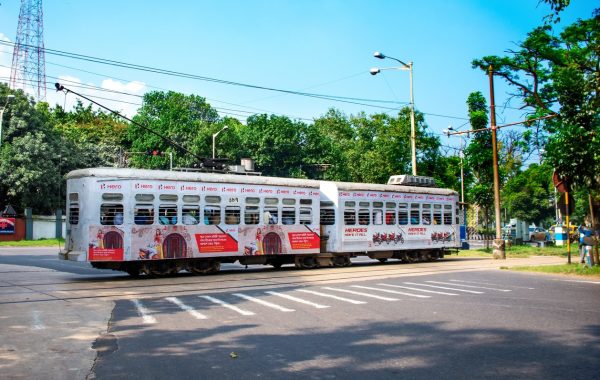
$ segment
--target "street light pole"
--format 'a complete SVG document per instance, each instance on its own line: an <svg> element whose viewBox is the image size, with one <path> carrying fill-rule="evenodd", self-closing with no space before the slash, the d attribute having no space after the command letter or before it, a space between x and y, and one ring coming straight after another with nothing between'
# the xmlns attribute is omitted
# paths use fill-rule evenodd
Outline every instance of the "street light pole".
<svg viewBox="0 0 600 380"><path fill-rule="evenodd" d="M375 52L374 57L381 59L389 58L398 62L402 65L401 67L389 68L372 68L369 72L373 75L378 74L382 70L392 69L403 70L409 70L410 90L410 107L411 115L410 113L411 123L411 158L412 174L416 176L417 174L416 147L416 130L415 125L414 104L413 81L413 62L405 63L399 59L387 56L380 52Z"/></svg>
<svg viewBox="0 0 600 380"><path fill-rule="evenodd" d="M1 148L2 140L2 129L3 115L8 103L10 100L10 99L14 98L14 95L7 95L5 104L4 105L1 109L0 107L0 146Z"/></svg>
<svg viewBox="0 0 600 380"><path fill-rule="evenodd" d="M227 127L229 126L224 126L222 129L212 135L212 158L215 159L216 157L216 148L215 144L216 138L220 133L229 128Z"/></svg>

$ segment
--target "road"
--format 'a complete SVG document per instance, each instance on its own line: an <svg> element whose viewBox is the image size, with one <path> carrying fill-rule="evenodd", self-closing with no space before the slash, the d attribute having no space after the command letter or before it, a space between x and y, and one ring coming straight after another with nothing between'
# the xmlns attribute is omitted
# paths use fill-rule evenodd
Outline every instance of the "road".
<svg viewBox="0 0 600 380"><path fill-rule="evenodd" d="M129 377L198 379L257 378L398 378L587 379L600 377L597 362L600 352L600 282L560 276L535 275L498 269L502 266L564 262L563 258L547 257L498 261L482 258L450 258L432 263L379 265L365 258L349 268L303 271L291 269L246 268L238 265L224 266L224 273L213 276L179 275L171 278L133 280L120 273L94 270L84 263L61 262L55 259L56 249L0 249L0 372L8 379L108 379Z"/></svg>

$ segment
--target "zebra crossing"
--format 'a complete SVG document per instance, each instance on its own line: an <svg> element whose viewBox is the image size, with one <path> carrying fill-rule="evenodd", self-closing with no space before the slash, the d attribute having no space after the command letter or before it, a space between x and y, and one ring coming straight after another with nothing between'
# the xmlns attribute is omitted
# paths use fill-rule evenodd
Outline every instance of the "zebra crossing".
<svg viewBox="0 0 600 380"><path fill-rule="evenodd" d="M210 295L199 295L191 298L207 301L202 304L203 309L199 310L191 304L198 303L193 301L184 302L180 298L172 296L159 299L164 300L176 306L183 312L198 320L204 320L212 318L208 313L213 311L211 306L217 309L217 315L221 316L223 312L221 308L226 309L234 315L245 317L251 317L260 313L263 308L284 313L292 313L304 307L315 309L324 309L335 307L339 304L366 305L370 302L394 302L419 299L430 300L439 297L455 297L463 295L479 295L498 292L504 293L511 292L511 289L492 287L488 284L472 282L465 283L458 280L440 281L426 280L421 282L403 281L397 283L351 284L336 286L327 286L278 290L254 290L251 294L238 292L226 294ZM133 299L131 303L144 324L156 324L162 311L150 307L154 300L145 300ZM228 301L232 299L239 299L243 302L239 304Z"/></svg>

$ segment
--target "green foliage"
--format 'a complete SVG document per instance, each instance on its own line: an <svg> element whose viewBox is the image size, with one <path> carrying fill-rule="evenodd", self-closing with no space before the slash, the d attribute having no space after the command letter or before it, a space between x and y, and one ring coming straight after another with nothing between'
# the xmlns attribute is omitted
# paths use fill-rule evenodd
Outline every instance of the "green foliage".
<svg viewBox="0 0 600 380"><path fill-rule="evenodd" d="M173 166L191 167L198 162L198 157L212 157L212 135L215 123L219 120L218 113L202 97L194 95L186 95L172 91L166 92L153 91L144 95L143 105L133 119L138 125L133 123L129 126L128 135L133 153L130 158L130 164L136 167L158 169L165 169L169 167L169 156L156 157L143 155L147 149L157 149L162 152L173 153ZM165 140L162 135L171 141Z"/></svg>
<svg viewBox="0 0 600 380"><path fill-rule="evenodd" d="M599 63L600 29L600 12L597 8L592 18L585 20L580 20L569 26L558 36L553 35L551 25L545 25L537 28L528 34L526 39L518 45L518 50L510 51L508 57L488 56L473 61L473 66L487 72L488 66L493 65L495 75L505 80L516 91L512 94L521 100L529 118L545 116L554 117L533 125L541 125L535 138L542 146L545 142L545 160L564 178L568 178L575 187L594 189L599 185L598 167L600 167L600 136L600 117L598 111L600 107L599 83L600 72ZM568 1L547 1L557 14L568 5Z"/></svg>
<svg viewBox="0 0 600 380"><path fill-rule="evenodd" d="M546 165L538 165L532 164L525 171L520 173L507 181L502 191L503 206L507 208L511 217L530 222L533 222L537 224L550 225L554 219L554 203L553 186L551 182L552 169Z"/></svg>

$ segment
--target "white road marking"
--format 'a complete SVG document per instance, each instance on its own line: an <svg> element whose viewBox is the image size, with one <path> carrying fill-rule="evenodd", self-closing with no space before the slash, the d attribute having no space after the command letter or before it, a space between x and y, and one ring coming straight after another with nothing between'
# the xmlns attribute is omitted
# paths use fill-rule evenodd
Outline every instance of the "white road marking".
<svg viewBox="0 0 600 380"><path fill-rule="evenodd" d="M351 287L359 288L363 289L379 291L388 293L404 295L413 297L422 298L431 298L431 296L423 295L419 295L405 292L386 289L383 289L374 287L355 285L351 285Z"/></svg>
<svg viewBox="0 0 600 380"><path fill-rule="evenodd" d="M157 322L155 318L153 316L149 315L149 312L147 308L143 306L141 302L136 299L132 299L134 300L131 300L136 307L138 313L142 318L144 323L149 324L153 324Z"/></svg>
<svg viewBox="0 0 600 380"><path fill-rule="evenodd" d="M355 304L364 304L368 302L363 301L355 300L334 295L331 294L318 292L304 289L295 289L298 291L312 294L320 296L334 299Z"/></svg>
<svg viewBox="0 0 600 380"><path fill-rule="evenodd" d="M326 308L330 307L331 306L325 305L323 305L315 303L299 298L286 294L277 292L269 291L265 293L269 294L284 298L297 302L309 305L319 309Z"/></svg>
<svg viewBox="0 0 600 380"><path fill-rule="evenodd" d="M360 292L344 289L327 287L323 287L323 289L335 291L348 293L363 296L377 299L387 301L398 301L398 299L394 298L385 297L371 294Z"/></svg>
<svg viewBox="0 0 600 380"><path fill-rule="evenodd" d="M242 315L246 316L250 316L256 314L250 311L244 310L221 300L210 296L198 296L200 297L208 300L216 304L218 304L224 307L234 311Z"/></svg>
<svg viewBox="0 0 600 380"><path fill-rule="evenodd" d="M407 289L422 292L437 294L454 296L458 296L458 294L438 291L429 290L416 288L398 285L386 284L380 283L376 285L393 287Z"/></svg>
<svg viewBox="0 0 600 380"><path fill-rule="evenodd" d="M404 284L412 285L429 287L434 288L457 291L462 292L476 294L484 294L484 292L475 291L462 289L453 288L438 286L433 285L423 284L408 282L404 282Z"/></svg>
<svg viewBox="0 0 600 380"><path fill-rule="evenodd" d="M234 293L233 295L247 300L253 302L282 311L283 312L293 312L296 310L292 309L286 308L276 304L253 297L244 294L238 293Z"/></svg>
<svg viewBox="0 0 600 380"><path fill-rule="evenodd" d="M187 305L180 301L178 298L174 297L167 297L166 300L173 303L178 306L183 310L186 311L190 314L197 319L207 319L208 317L200 313L190 306Z"/></svg>
<svg viewBox="0 0 600 380"><path fill-rule="evenodd" d="M32 313L33 325L33 330L41 330L45 329L45 326L42 321L40 316L40 312L38 310L34 310Z"/></svg>
<svg viewBox="0 0 600 380"><path fill-rule="evenodd" d="M560 280L566 282L584 283L595 284L600 285L600 282L596 281L577 280L576 280Z"/></svg>
<svg viewBox="0 0 600 380"><path fill-rule="evenodd" d="M485 287L480 286L466 285L460 284L450 283L435 281L427 281L425 282L432 283L446 285L456 286L472 288L481 289L491 290L496 291L505 292L509 292L512 290L506 289L501 289Z"/></svg>
<svg viewBox="0 0 600 380"><path fill-rule="evenodd" d="M503 286L513 288L517 288L533 290L536 289L531 287L518 286L501 284L497 284L485 282L468 281L451 279L450 281L455 282L467 283L474 284L479 284L495 286Z"/></svg>

